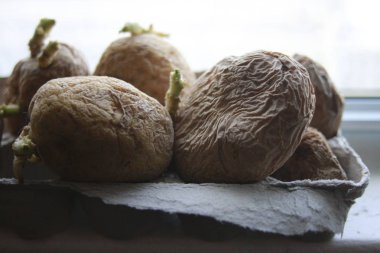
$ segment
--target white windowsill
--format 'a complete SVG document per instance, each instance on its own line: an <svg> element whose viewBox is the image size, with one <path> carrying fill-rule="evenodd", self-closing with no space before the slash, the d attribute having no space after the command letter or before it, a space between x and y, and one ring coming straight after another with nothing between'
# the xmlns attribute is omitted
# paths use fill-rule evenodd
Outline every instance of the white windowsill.
<svg viewBox="0 0 380 253"><path fill-rule="evenodd" d="M343 131L373 131L380 132L380 98L347 98L345 101L345 111L343 117L342 127Z"/></svg>

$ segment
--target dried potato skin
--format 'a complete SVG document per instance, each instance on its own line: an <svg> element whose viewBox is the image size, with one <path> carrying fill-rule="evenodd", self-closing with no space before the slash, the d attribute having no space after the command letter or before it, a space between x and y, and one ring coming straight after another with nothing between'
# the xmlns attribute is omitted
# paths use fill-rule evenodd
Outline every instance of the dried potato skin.
<svg viewBox="0 0 380 253"><path fill-rule="evenodd" d="M24 125L26 125L28 121L27 114L29 104L33 96L40 87L49 80L61 77L78 76L88 75L89 73L88 67L81 53L73 47L63 43L59 43L60 47L51 65L46 68L39 68L38 58L27 58L20 61L15 66L11 75L7 80L4 96L4 100L6 104L13 103L19 105L23 115L11 117L6 119L6 124L11 133L17 136Z"/></svg>
<svg viewBox="0 0 380 253"><path fill-rule="evenodd" d="M292 56L305 67L308 72L315 91L316 101L316 106L313 118L310 125L323 133L326 138L331 138L337 135L338 130L340 126L341 121L344 108L344 100L339 94L334 84L328 74L325 68L318 63L306 56L297 54Z"/></svg>
<svg viewBox="0 0 380 253"><path fill-rule="evenodd" d="M336 157L329 146L325 137L317 130L315 128L309 127L305 133L300 144L297 148L295 152L287 162L271 176L282 181L290 181L310 179L311 180L334 179L347 180L347 176Z"/></svg>
<svg viewBox="0 0 380 253"><path fill-rule="evenodd" d="M179 69L185 82L191 84L195 81L195 76L179 51L166 41L154 34L143 34L119 39L110 44L103 54L98 64L94 73L94 75L115 77L130 83L148 95L155 98L162 104L164 104L166 91L168 90L170 72L175 69Z"/></svg>
<svg viewBox="0 0 380 253"><path fill-rule="evenodd" d="M197 79L196 83L192 86L190 95L182 99L175 123L175 166L183 180L190 182L244 183L261 180L270 175L284 164L294 152L311 120L315 104L314 92L306 69L293 59L280 53L261 51L257 51L238 57L228 57L221 61L215 66Z"/></svg>
<svg viewBox="0 0 380 253"><path fill-rule="evenodd" d="M37 146L38 153L46 165L64 180L81 181L116 182L139 182L151 180L159 176L167 167L171 159L174 133L171 118L165 108L154 99L141 92L131 85L115 78L91 76L87 77L74 77L51 80L41 87L33 98L29 109L31 130L30 137Z"/></svg>

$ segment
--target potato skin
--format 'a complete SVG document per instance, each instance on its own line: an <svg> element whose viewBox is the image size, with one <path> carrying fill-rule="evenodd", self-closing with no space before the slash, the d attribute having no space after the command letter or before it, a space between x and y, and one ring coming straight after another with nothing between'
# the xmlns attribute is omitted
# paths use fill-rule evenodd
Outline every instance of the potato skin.
<svg viewBox="0 0 380 253"><path fill-rule="evenodd" d="M47 166L64 180L81 181L116 182L138 182L150 180L156 178L167 168L172 156L173 132L172 120L165 108L154 99L143 93L124 81L115 78L90 76L88 77L74 77L51 80L41 87L33 98L29 109L30 119L30 136L33 142L37 145L38 153Z"/></svg>
<svg viewBox="0 0 380 253"><path fill-rule="evenodd" d="M344 101L337 91L334 84L328 74L324 67L307 56L297 54L292 56L306 68L308 72L315 91L316 101L316 106L313 118L310 125L311 126L317 129L324 134L326 138L331 138L337 135L338 130L340 126L341 121L344 108Z"/></svg>
<svg viewBox="0 0 380 253"><path fill-rule="evenodd" d="M129 37L121 38L111 43L109 47L104 52L98 64L94 73L95 75L115 77L130 83L148 95L158 100L161 104L165 104L165 95L169 85L169 80L170 72L176 68L180 70L184 80L190 85L195 81L195 76L179 51L166 41L154 34L143 34Z"/></svg>
<svg viewBox="0 0 380 253"><path fill-rule="evenodd" d="M182 179L189 182L205 182L244 183L262 180L282 166L294 152L301 140L303 133L310 123L313 114L315 103L314 91L307 72L302 65L291 58L280 53L261 51L257 51L238 57L228 57L221 61L215 66L197 79L196 83L192 86L190 95L184 98L178 112L178 116L175 121L175 165Z"/></svg>
<svg viewBox="0 0 380 253"><path fill-rule="evenodd" d="M60 47L51 65L46 68L39 68L38 58L27 58L20 61L16 64L10 77L7 79L6 88L4 96L5 103L13 103L19 105L22 113L22 115L8 118L6 120L6 124L11 133L17 136L24 125L25 126L28 122L27 115L29 104L33 96L40 87L49 80L61 77L80 76L88 75L89 73L88 67L83 57L80 52L71 46L63 43L59 43Z"/></svg>
<svg viewBox="0 0 380 253"><path fill-rule="evenodd" d="M339 162L329 146L325 137L317 130L315 128L309 127L305 133L300 144L290 159L278 170L271 176L283 181L289 181L311 179L309 180L332 179L336 179L347 180L347 175L340 165Z"/></svg>

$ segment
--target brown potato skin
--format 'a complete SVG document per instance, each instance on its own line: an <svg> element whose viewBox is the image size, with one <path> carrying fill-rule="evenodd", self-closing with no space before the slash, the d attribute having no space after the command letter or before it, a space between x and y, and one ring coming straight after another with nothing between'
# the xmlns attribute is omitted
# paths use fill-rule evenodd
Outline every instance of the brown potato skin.
<svg viewBox="0 0 380 253"><path fill-rule="evenodd" d="M294 152L311 120L315 104L314 92L307 72L304 67L293 59L280 53L261 51L257 51L238 57L228 57L198 78L196 82L191 88L190 96L184 97L175 120L175 165L182 179L189 182L246 183L262 180L282 166Z"/></svg>
<svg viewBox="0 0 380 253"><path fill-rule="evenodd" d="M290 181L310 179L310 180L333 179L347 180L347 176L336 157L329 146L325 137L317 129L309 127L305 133L300 144L297 148L295 152L287 162L271 176L282 181Z"/></svg>
<svg viewBox="0 0 380 253"><path fill-rule="evenodd" d="M104 52L95 70L94 75L109 76L120 79L132 84L140 90L152 97L158 100L161 104L165 104L165 94L168 89L170 72L174 69L179 69L185 82L189 84L193 83L195 79L195 75L191 70L189 66L179 51L163 39L153 34L144 34L121 38L111 43L109 47Z"/></svg>
<svg viewBox="0 0 380 253"><path fill-rule="evenodd" d="M38 59L34 58L27 58L20 61L15 66L11 75L7 80L4 98L6 104L12 103L20 105L22 115L11 117L6 119L6 126L13 135L18 135L22 127L26 125L28 121L27 114L29 104L33 96L40 87L49 80L61 77L80 76L89 75L89 69L83 57L80 52L71 46L60 42L60 47L51 65L46 68L39 68Z"/></svg>
<svg viewBox="0 0 380 253"><path fill-rule="evenodd" d="M315 91L316 101L316 106L313 119L312 120L310 126L314 127L324 134L327 139L331 138L337 135L340 125L344 108L344 101L337 91L335 86L324 67L307 56L297 54L292 56L305 67L308 72Z"/></svg>
<svg viewBox="0 0 380 253"><path fill-rule="evenodd" d="M89 76L87 77L75 77L55 79L48 82L39 89L33 98L29 108L30 120L30 137L37 146L39 155L47 166L64 180L77 181L120 182L140 182L152 180L160 175L167 167L171 159L174 134L171 117L164 107L155 100L124 81L109 77Z"/></svg>

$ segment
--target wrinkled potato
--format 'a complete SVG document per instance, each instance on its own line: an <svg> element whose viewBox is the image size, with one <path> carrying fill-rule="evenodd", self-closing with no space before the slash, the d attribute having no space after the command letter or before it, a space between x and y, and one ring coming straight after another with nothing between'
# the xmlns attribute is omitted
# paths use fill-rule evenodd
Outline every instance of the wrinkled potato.
<svg viewBox="0 0 380 253"><path fill-rule="evenodd" d="M110 44L101 57L94 73L95 75L115 77L130 83L148 95L156 99L163 105L165 101L165 95L169 85L169 75L172 70L176 69L180 69L185 82L189 84L193 83L195 79L194 74L185 60L178 50L162 38L162 34L155 33L152 28L145 30L135 24L127 24L122 31L131 32L131 36L118 39Z"/></svg>
<svg viewBox="0 0 380 253"><path fill-rule="evenodd" d="M6 126L13 135L18 135L22 127L26 125L28 121L27 116L27 112L29 104L33 96L40 87L49 80L61 77L78 76L89 75L88 67L81 53L73 47L65 43L51 42L43 49L44 45L43 41L56 21L48 19L42 19L38 27L34 36L29 43L31 52L31 56L18 62L15 66L11 75L7 80L5 87L4 99L6 104L14 104L19 107L17 115L6 119Z"/></svg>
<svg viewBox="0 0 380 253"><path fill-rule="evenodd" d="M319 64L308 57L303 55L296 54L293 57L305 67L308 72L315 91L316 101L316 106L313 118L310 125L324 134L327 139L336 136L341 122L344 106L344 101L336 89L335 86L324 67Z"/></svg>
<svg viewBox="0 0 380 253"><path fill-rule="evenodd" d="M24 129L22 133L13 146L15 154L15 173L22 183L22 175L19 165L33 155L38 156L47 166L64 180L80 181L125 182L138 182L150 180L159 176L167 167L171 159L174 132L171 118L166 109L154 99L148 96L124 81L114 78L89 76L87 77L74 77L54 79L43 85L34 96L29 107L30 123Z"/></svg>
<svg viewBox="0 0 380 253"><path fill-rule="evenodd" d="M329 146L325 137L316 129L309 127L305 133L300 144L290 159L278 170L271 176L283 181L289 181L311 179L309 180L332 179L347 180L347 176L336 157Z"/></svg>
<svg viewBox="0 0 380 253"><path fill-rule="evenodd" d="M294 152L301 140L303 134L310 122L313 115L315 100L314 91L308 74L305 68L293 59L280 53L261 51L257 51L238 57L228 57L218 63L213 68L202 75L191 88L189 95L182 98L175 120L175 140L174 151L175 166L183 180L190 182L244 183L262 180L282 166Z"/></svg>

